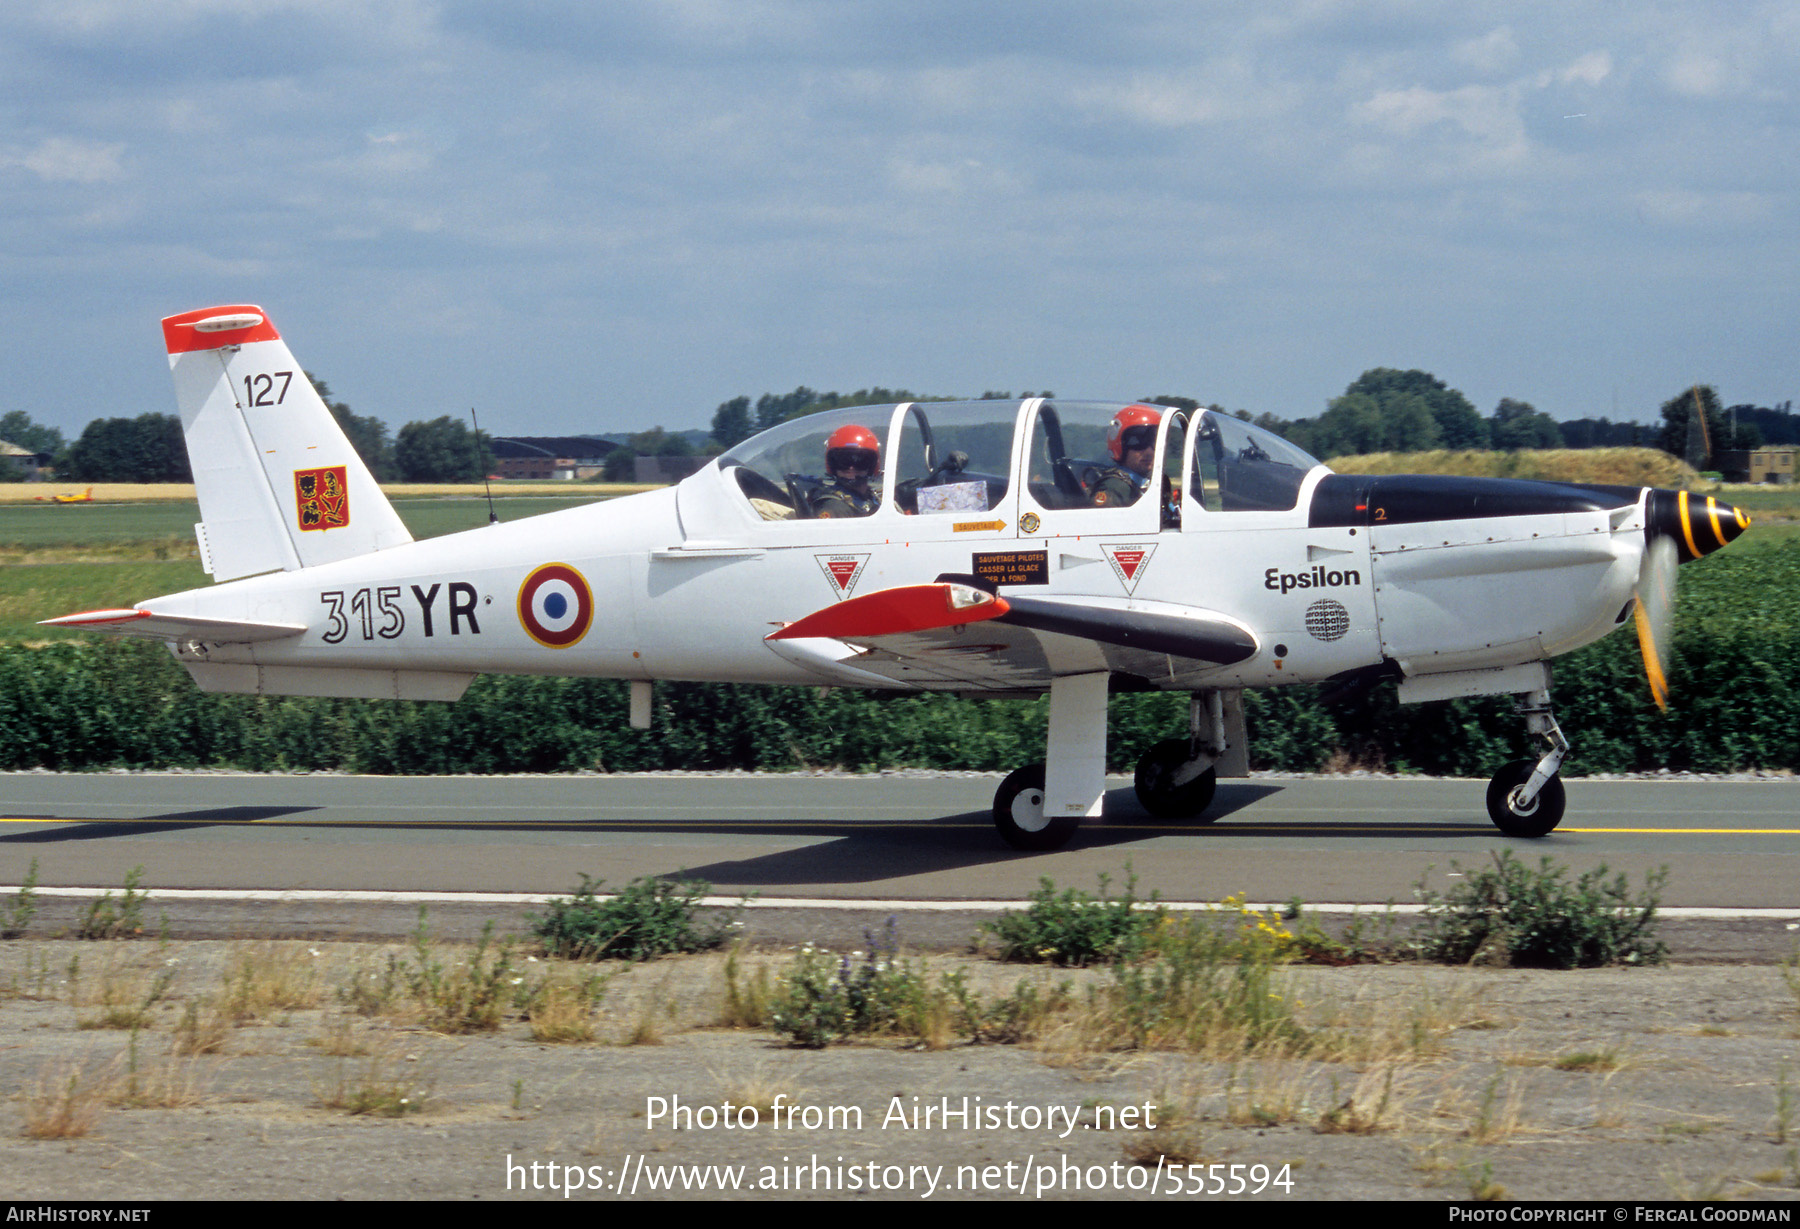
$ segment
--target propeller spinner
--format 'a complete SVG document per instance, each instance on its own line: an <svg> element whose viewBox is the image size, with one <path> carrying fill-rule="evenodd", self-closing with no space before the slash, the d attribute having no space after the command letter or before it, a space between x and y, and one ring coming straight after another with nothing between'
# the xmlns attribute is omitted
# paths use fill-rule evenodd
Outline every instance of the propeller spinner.
<svg viewBox="0 0 1800 1229"><path fill-rule="evenodd" d="M1666 709L1668 694L1667 674L1669 641L1675 593L1676 566L1699 558L1730 543L1751 525L1747 514L1708 495L1703 502L1686 491L1652 490L1649 497L1646 530L1647 542L1636 589L1635 626L1652 695L1659 708Z"/></svg>

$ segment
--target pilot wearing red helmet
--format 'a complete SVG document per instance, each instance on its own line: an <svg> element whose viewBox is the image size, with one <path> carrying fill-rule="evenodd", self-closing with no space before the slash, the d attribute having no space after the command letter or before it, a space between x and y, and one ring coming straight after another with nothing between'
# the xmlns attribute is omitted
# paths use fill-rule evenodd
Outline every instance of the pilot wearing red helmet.
<svg viewBox="0 0 1800 1229"><path fill-rule="evenodd" d="M1107 447L1116 464L1101 471L1090 497L1091 506L1127 506L1136 502L1148 485L1153 464L1157 430L1161 420L1160 412L1147 406L1134 404L1121 409L1110 422L1107 437Z"/></svg>
<svg viewBox="0 0 1800 1229"><path fill-rule="evenodd" d="M819 519L868 516L876 511L881 501L879 440L868 427L851 424L836 429L826 441L825 460L828 477L809 496L811 515Z"/></svg>

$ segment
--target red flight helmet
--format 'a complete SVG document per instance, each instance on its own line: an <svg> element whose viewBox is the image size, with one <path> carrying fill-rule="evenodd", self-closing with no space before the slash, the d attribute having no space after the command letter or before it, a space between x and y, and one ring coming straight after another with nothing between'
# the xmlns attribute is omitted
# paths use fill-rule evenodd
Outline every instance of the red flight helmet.
<svg viewBox="0 0 1800 1229"><path fill-rule="evenodd" d="M1161 420L1161 412L1141 404L1133 404L1120 410L1109 423L1106 446L1115 462L1122 462L1126 447L1139 448L1154 445L1156 429Z"/></svg>
<svg viewBox="0 0 1800 1229"><path fill-rule="evenodd" d="M841 469L865 468L872 474L878 473L880 467L879 440L868 427L851 424L836 429L827 440L825 454L827 471L834 475Z"/></svg>

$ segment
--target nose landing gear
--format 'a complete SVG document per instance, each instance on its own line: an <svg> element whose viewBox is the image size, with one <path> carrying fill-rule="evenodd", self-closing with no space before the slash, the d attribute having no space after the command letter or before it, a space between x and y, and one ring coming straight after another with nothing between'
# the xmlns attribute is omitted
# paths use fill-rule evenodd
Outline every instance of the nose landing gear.
<svg viewBox="0 0 1800 1229"><path fill-rule="evenodd" d="M1566 802L1565 791L1558 773L1569 746L1552 713L1550 695L1546 688L1517 694L1516 709L1526 720L1529 732L1543 741L1547 749L1537 761L1521 760L1508 763L1495 774L1487 790L1486 801L1491 820L1505 835L1524 838L1541 838L1555 829L1563 816Z"/></svg>

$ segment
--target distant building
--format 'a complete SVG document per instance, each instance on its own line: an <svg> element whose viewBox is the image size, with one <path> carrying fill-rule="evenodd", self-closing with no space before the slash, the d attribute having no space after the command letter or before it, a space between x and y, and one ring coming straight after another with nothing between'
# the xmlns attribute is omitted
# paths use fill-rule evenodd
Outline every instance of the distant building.
<svg viewBox="0 0 1800 1229"><path fill-rule="evenodd" d="M618 444L595 438L579 436L575 437L524 437L490 438L489 447L495 461L495 473L502 478L575 480L593 477L601 472L607 455L617 448Z"/></svg>
<svg viewBox="0 0 1800 1229"><path fill-rule="evenodd" d="M31 452L19 446L6 441L0 441L0 457L10 462L25 474L27 480L38 480L42 475L42 471L49 467L52 457L48 454Z"/></svg>
<svg viewBox="0 0 1800 1229"><path fill-rule="evenodd" d="M1724 481L1738 483L1793 483L1795 475L1796 449L1792 447L1767 447L1751 450L1721 450L1715 457L1719 472Z"/></svg>

